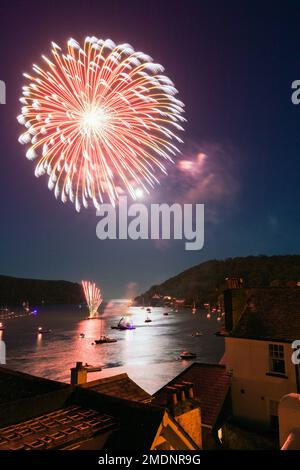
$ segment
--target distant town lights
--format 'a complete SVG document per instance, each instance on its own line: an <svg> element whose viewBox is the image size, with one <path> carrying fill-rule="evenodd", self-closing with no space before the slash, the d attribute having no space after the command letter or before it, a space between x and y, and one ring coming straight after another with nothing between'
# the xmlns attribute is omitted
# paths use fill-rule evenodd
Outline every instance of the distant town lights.
<svg viewBox="0 0 300 470"><path fill-rule="evenodd" d="M4 81L0 80L0 104L6 104L6 86Z"/></svg>

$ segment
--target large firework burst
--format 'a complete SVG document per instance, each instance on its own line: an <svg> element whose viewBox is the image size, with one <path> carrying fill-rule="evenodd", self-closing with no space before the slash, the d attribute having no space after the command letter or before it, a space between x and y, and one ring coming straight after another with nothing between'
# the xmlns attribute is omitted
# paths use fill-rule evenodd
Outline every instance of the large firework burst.
<svg viewBox="0 0 300 470"><path fill-rule="evenodd" d="M90 315L90 317L93 317L97 315L99 306L100 306L103 300L102 298L100 289L97 287L95 283L92 283L88 281L87 281L82 280L82 285L85 296L89 311Z"/></svg>
<svg viewBox="0 0 300 470"><path fill-rule="evenodd" d="M18 121L27 128L18 140L23 144L28 144L27 159L36 159L35 175L49 174L48 187L65 203L69 198L78 211L91 200L97 210L105 198L114 204L119 195L128 191L135 200L137 190L143 189L147 192L157 181L157 172L166 172L164 161L171 161L178 150L173 141L182 141L175 133L182 129L183 115L183 103L176 98L177 91L170 79L162 74L164 69L160 64L153 63L152 58L141 52L137 52L128 44L115 45L113 41L87 37L82 48L74 39L69 39L66 53L56 44L52 42L52 60L44 56L45 68L33 64L33 74L23 74L30 81L23 89L23 96L19 99L23 105Z"/></svg>

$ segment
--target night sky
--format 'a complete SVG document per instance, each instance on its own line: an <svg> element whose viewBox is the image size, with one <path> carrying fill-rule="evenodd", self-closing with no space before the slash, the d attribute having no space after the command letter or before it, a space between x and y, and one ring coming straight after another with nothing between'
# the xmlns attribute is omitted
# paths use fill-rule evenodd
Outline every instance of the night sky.
<svg viewBox="0 0 300 470"><path fill-rule="evenodd" d="M299 211L300 189L300 107L291 103L291 82L300 78L300 5L292 1L176 1L52 1L40 2L11 0L0 3L0 79L7 83L7 105L0 105L0 243L0 273L14 276L79 281L84 278L96 281L102 286L104 297L122 297L138 293L193 265L209 259L262 254L299 254L300 224ZM20 112L19 98L24 80L22 72L30 72L32 63L41 63L40 55L49 53L51 40L63 47L71 36L80 41L87 35L113 39L117 43L128 42L136 49L149 54L165 67L165 74L173 80L185 105L186 117L184 140L176 165L168 167L169 176L161 179L161 184L152 199L161 202L171 201L206 203L205 247L200 251L186 252L183 242L125 241L98 241L95 232L98 219L92 209L77 213L71 204L62 205L47 188L47 177L34 178L33 163L25 159L25 149L17 141L22 129L15 119ZM205 162L194 164L193 171L181 171L180 161L194 161L198 153L206 153Z"/></svg>

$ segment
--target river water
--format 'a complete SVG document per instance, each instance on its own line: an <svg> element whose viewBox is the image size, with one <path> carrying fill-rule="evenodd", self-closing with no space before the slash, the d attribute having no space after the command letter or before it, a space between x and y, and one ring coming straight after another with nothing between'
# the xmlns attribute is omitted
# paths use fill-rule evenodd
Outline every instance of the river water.
<svg viewBox="0 0 300 470"><path fill-rule="evenodd" d="M214 314L209 320L205 312L198 310L196 314L192 314L191 310L180 310L176 312L170 312L168 316L163 315L165 308L152 308L151 323L145 323L146 311L138 307L129 307L125 301L110 301L99 319L87 320L88 313L84 307L72 306L44 306L39 308L36 315L11 319L4 322L5 330L0 333L6 344L7 358L7 367L35 375L65 382L70 382L70 369L78 361L94 365L102 365L103 371L88 374L88 381L127 371L129 376L148 392L152 394L188 366L192 362L178 359L180 352L187 350L197 354L197 362L219 363L224 351L224 340L214 334L220 326ZM120 331L111 329L111 325L116 325L122 316L128 316L136 326L135 330ZM100 336L100 331L117 339L117 343L96 345L92 342ZM52 330L51 334L37 335L38 326ZM194 331L201 331L204 335L200 337L191 336ZM85 337L81 338L79 333L84 333Z"/></svg>

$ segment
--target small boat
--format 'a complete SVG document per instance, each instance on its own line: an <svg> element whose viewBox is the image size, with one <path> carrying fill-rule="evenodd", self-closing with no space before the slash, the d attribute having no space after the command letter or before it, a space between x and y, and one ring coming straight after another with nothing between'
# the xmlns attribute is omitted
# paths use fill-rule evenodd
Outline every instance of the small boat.
<svg viewBox="0 0 300 470"><path fill-rule="evenodd" d="M0 331L4 331L5 328L2 322L0 322Z"/></svg>
<svg viewBox="0 0 300 470"><path fill-rule="evenodd" d="M149 307L147 307L146 310L148 313L151 313L151 308Z"/></svg>
<svg viewBox="0 0 300 470"><path fill-rule="evenodd" d="M95 344L102 344L109 343L113 343L117 342L117 339L104 336L99 337L101 338L95 340Z"/></svg>
<svg viewBox="0 0 300 470"><path fill-rule="evenodd" d="M86 363L86 364L82 366L88 371L86 372L94 372L101 371L102 369L102 367L100 365L96 366L90 365Z"/></svg>
<svg viewBox="0 0 300 470"><path fill-rule="evenodd" d="M201 332L195 331L197 332L192 333L192 336L195 337L199 337L203 336L203 333Z"/></svg>
<svg viewBox="0 0 300 470"><path fill-rule="evenodd" d="M135 329L135 327L131 320L125 320L124 317L122 317L117 326L111 326L111 329L124 330L131 330Z"/></svg>
<svg viewBox="0 0 300 470"><path fill-rule="evenodd" d="M148 315L145 320L145 323L149 323L153 321L152 320Z"/></svg>
<svg viewBox="0 0 300 470"><path fill-rule="evenodd" d="M163 314L164 316L168 316L169 314L169 312L164 312Z"/></svg>
<svg viewBox="0 0 300 470"><path fill-rule="evenodd" d="M84 333L80 333L79 337L81 338L85 338L85 334Z"/></svg>
<svg viewBox="0 0 300 470"><path fill-rule="evenodd" d="M40 334L48 334L52 332L52 331L51 329L45 330L40 326L41 327L38 327L37 333Z"/></svg>
<svg viewBox="0 0 300 470"><path fill-rule="evenodd" d="M184 351L180 354L180 358L183 359L192 359L196 358L196 354L193 353L188 351Z"/></svg>

